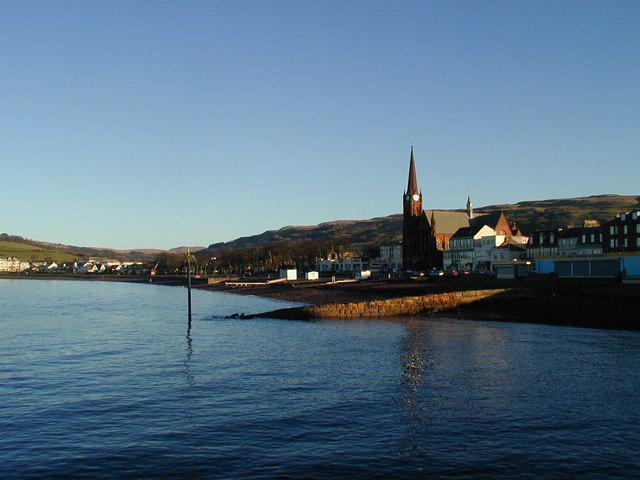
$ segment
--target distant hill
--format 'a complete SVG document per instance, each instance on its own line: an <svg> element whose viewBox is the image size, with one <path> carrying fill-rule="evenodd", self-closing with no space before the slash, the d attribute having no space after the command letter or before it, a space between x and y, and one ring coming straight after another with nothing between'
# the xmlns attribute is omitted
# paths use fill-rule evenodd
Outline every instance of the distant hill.
<svg viewBox="0 0 640 480"><path fill-rule="evenodd" d="M349 245L357 248L369 244L379 245L383 243L401 240L402 218L399 214L365 220L338 220L311 226L287 226L277 230L272 230L256 235L244 237L228 242L211 244L208 248L201 246L186 247L182 246L166 250L156 249L138 249L122 250L106 248L74 246L30 240L21 237L0 233L0 257L13 256L27 260L43 259L60 260L93 257L107 257L133 261L145 261L154 259L157 255L165 253L181 254L188 248L193 252L206 252L224 249L234 249L263 246L311 239L343 245ZM611 194L586 197L532 201L525 201L514 204L492 205L475 209L476 213L490 213L504 211L509 219L516 222L524 233L537 229L555 228L570 225L581 225L584 219L593 219L604 222L614 217L617 213L636 209L640 210L640 196L626 196Z"/></svg>
<svg viewBox="0 0 640 480"><path fill-rule="evenodd" d="M158 249L116 249L97 247L84 247L32 240L17 236L4 233L0 235L0 257L14 256L26 260L41 260L48 259L57 261L81 258L98 257L105 257L131 261L146 261L155 259L160 253L183 253L188 247L193 251L203 250L205 246L183 247L178 247L166 250Z"/></svg>
<svg viewBox="0 0 640 480"><path fill-rule="evenodd" d="M516 223L525 233L538 229L563 227L569 225L581 225L584 219L593 219L603 222L613 218L616 213L640 208L640 196L626 196L611 194L586 197L532 201L525 201L514 204L492 205L474 209L478 213L488 213L504 211L508 218ZM328 222L312 226L287 226L277 230L272 230L256 235L244 237L228 242L211 244L207 250L216 250L224 248L234 248L256 247L286 241L293 241L307 239L314 239L358 246L370 243L378 244L401 240L402 224L402 215L398 214L366 220L344 220Z"/></svg>
<svg viewBox="0 0 640 480"><path fill-rule="evenodd" d="M16 257L22 260L30 261L35 260L52 260L57 262L74 259L76 256L72 254L58 250L21 242L11 241L0 239L0 257Z"/></svg>

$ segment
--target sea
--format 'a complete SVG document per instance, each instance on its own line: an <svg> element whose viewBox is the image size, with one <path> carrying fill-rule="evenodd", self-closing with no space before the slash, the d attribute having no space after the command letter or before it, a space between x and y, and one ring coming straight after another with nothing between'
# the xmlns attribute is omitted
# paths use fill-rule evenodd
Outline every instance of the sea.
<svg viewBox="0 0 640 480"><path fill-rule="evenodd" d="M412 318L305 321L225 318L232 313L257 313L294 304L256 297L194 290L192 322L188 322L186 288L114 282L0 280L0 479L49 478L493 478L640 478L640 332L441 318Z"/></svg>

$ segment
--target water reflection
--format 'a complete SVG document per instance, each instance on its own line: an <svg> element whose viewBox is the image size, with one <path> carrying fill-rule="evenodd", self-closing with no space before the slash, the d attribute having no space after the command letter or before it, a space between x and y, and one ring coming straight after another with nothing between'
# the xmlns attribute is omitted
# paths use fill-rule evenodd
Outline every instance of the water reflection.
<svg viewBox="0 0 640 480"><path fill-rule="evenodd" d="M402 370L400 394L400 403L403 405L409 430L408 448L412 457L422 457L425 453L423 442L425 425L428 420L428 415L426 402L427 396L421 394L424 377L431 368L425 347L428 340L428 332L423 325L408 322L405 326L407 334L403 337L400 349L400 354L402 365Z"/></svg>
<svg viewBox="0 0 640 480"><path fill-rule="evenodd" d="M186 354L184 364L184 373L188 389L195 387L195 379L192 372L192 366L193 344L192 338L191 334L192 326L191 320L189 320L187 329L186 338Z"/></svg>
<svg viewBox="0 0 640 480"><path fill-rule="evenodd" d="M191 322L189 320L186 333L186 352L183 364L183 371L185 379L184 400L184 408L183 410L187 418L187 423L192 426L195 426L194 405L194 392L196 384L195 378L192 369L192 363L193 347Z"/></svg>

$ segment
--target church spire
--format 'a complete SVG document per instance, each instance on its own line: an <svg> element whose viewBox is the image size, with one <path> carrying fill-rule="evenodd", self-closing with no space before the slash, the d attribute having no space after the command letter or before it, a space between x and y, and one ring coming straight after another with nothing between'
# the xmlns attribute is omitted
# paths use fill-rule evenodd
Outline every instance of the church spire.
<svg viewBox="0 0 640 480"><path fill-rule="evenodd" d="M473 217L473 208L472 203L470 199L470 196L468 196L468 198L466 206L466 212L469 219L472 219Z"/></svg>
<svg viewBox="0 0 640 480"><path fill-rule="evenodd" d="M419 193L417 179L415 166L413 149L413 145L411 145L410 161L409 176L408 181L407 194L411 194L410 195Z"/></svg>

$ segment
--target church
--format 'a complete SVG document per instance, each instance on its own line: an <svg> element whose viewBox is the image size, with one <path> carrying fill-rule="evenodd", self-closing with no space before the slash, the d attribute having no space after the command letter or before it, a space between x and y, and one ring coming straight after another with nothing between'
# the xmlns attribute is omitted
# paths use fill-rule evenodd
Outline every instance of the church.
<svg viewBox="0 0 640 480"><path fill-rule="evenodd" d="M418 186L414 155L412 145L410 156L409 175L407 188L403 195L403 226L402 249L403 266L404 270L417 271L421 270L442 269L443 265L443 252L449 248L450 238L461 228L469 227L473 211L470 199L468 199L466 211L433 210L423 210L422 205L423 198L422 193Z"/></svg>

